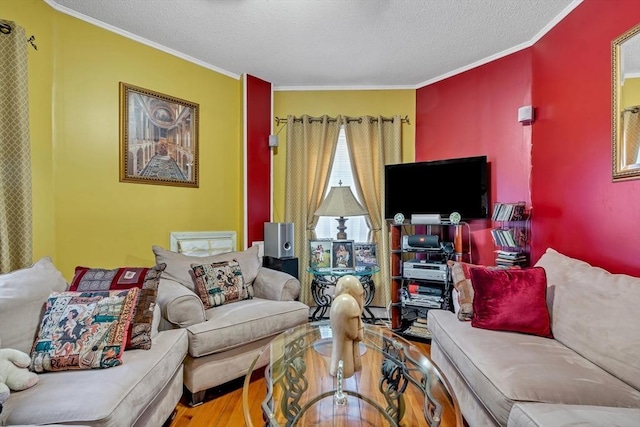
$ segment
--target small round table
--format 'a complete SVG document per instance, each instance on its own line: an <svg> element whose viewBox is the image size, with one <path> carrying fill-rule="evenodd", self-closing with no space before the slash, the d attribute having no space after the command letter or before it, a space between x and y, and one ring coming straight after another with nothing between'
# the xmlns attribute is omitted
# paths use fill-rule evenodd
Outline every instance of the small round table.
<svg viewBox="0 0 640 427"><path fill-rule="evenodd" d="M330 307L334 297L333 292L327 292L331 286L335 288L338 280L343 276L348 275L352 275L358 278L364 289L365 294L365 304L363 312L363 321L370 323L376 323L377 319L374 314L370 311L369 306L375 295L375 285L372 279L372 275L380 271L378 265L360 270L350 269L327 269L319 270L308 267L307 271L313 275L311 286L311 293L316 305L316 308L310 317L310 321L317 321L327 317L325 316Z"/></svg>

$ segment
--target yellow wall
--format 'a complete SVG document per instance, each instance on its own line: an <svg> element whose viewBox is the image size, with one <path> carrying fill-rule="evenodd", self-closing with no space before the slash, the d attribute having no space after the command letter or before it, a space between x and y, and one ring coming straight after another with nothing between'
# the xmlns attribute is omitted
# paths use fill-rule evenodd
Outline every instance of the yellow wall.
<svg viewBox="0 0 640 427"><path fill-rule="evenodd" d="M387 117L395 115L408 116L410 124L404 124L402 128L402 156L403 162L412 162L415 158L415 90L355 90L353 91L277 91L274 95L274 113L276 117L284 118L288 115L299 116L305 114L313 116L321 116L325 114L334 117L340 114L349 116L380 115ZM284 201L286 154L286 128L283 124L274 128L279 138L279 145L274 152L273 173L274 201L274 221L284 221Z"/></svg>
<svg viewBox="0 0 640 427"><path fill-rule="evenodd" d="M640 78L626 78L625 81L624 86L622 86L620 104L622 109L632 106L640 105Z"/></svg>
<svg viewBox="0 0 640 427"><path fill-rule="evenodd" d="M67 279L71 278L76 265L110 268L126 265L153 265L152 244L169 247L169 231L236 230L242 242L242 147L240 135L241 124L241 81L214 72L53 10L41 0L0 0L0 13L3 18L14 20L36 36L39 51L30 53L30 94L33 177L34 230L34 259L49 254ZM198 189L119 182L119 86L120 81L198 103L200 107L199 142L200 185Z"/></svg>

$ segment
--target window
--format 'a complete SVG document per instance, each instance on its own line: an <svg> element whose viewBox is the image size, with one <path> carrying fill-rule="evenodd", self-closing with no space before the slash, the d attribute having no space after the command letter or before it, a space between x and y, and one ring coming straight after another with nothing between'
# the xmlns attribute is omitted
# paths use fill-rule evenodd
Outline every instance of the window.
<svg viewBox="0 0 640 427"><path fill-rule="evenodd" d="M349 154L347 147L345 134L343 128L341 128L338 139L335 157L330 175L327 194L331 186L339 186L340 180L343 186L349 186L359 202L362 203L358 197L355 189ZM353 240L356 242L367 242L369 230L364 216L349 217L345 224L347 228L346 232L349 240ZM319 218L315 231L318 238L330 238L335 239L338 232L337 228L338 224L334 217L324 217Z"/></svg>

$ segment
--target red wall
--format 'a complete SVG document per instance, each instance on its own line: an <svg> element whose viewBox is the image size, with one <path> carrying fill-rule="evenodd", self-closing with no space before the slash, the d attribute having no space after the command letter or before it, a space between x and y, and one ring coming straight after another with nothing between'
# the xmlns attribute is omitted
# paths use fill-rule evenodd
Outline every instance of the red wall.
<svg viewBox="0 0 640 427"><path fill-rule="evenodd" d="M532 261L536 261L548 246L613 272L640 275L640 180L612 183L611 176L611 40L640 22L640 3L636 0L586 0L532 47L417 90L416 161L487 154L490 164L492 201L528 201L533 207L532 234ZM488 231L489 221L473 223L474 262L493 264L493 247ZM536 109L536 120L530 127L517 122L517 107L531 103Z"/></svg>
<svg viewBox="0 0 640 427"><path fill-rule="evenodd" d="M524 201L530 203L529 183L531 140L531 126L524 126L517 121L517 109L524 105L530 105L531 59L529 50L525 50L419 89L416 94L416 161L421 161L484 155L488 156L490 179L490 200L495 201L509 202ZM490 221L476 221L471 222L472 230L473 262L492 265L494 261L493 245L489 230L491 226ZM429 185L446 185L446 177L442 182ZM428 185L422 196L428 198Z"/></svg>
<svg viewBox="0 0 640 427"><path fill-rule="evenodd" d="M533 126L532 175L532 199L534 208L532 252L533 259L539 258L547 247L551 247L567 255L581 259L610 271L640 276L640 180L612 183L611 118L611 40L640 22L640 2L636 0L586 0L533 46L533 103L538 109L538 118Z"/></svg>
<svg viewBox="0 0 640 427"><path fill-rule="evenodd" d="M263 241L264 222L269 222L271 215L271 153L268 143L268 138L271 131L271 84L252 76L246 75L246 101L247 163L246 177L247 195L247 237L248 247L254 241Z"/></svg>

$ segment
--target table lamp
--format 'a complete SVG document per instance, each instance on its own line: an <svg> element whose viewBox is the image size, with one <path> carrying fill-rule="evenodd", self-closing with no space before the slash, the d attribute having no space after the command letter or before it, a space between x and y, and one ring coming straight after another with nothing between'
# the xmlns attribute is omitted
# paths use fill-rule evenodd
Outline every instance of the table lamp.
<svg viewBox="0 0 640 427"><path fill-rule="evenodd" d="M367 211L357 200L349 187L343 187L340 180L339 186L333 186L319 207L313 215L320 216L337 216L338 226L337 240L346 240L347 236L345 222L347 220L346 216L353 216L366 215Z"/></svg>

